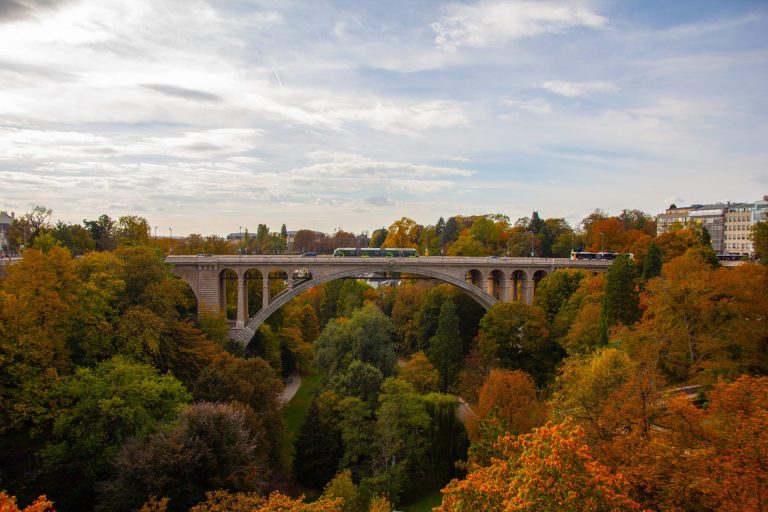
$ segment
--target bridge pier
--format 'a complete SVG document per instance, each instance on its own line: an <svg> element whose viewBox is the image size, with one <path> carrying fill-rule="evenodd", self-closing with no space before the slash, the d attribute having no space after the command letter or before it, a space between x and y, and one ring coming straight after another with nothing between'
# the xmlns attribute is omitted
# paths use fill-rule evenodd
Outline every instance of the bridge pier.
<svg viewBox="0 0 768 512"><path fill-rule="evenodd" d="M529 305L533 305L534 293L534 286L533 279L527 276L522 282L522 299L525 304Z"/></svg>

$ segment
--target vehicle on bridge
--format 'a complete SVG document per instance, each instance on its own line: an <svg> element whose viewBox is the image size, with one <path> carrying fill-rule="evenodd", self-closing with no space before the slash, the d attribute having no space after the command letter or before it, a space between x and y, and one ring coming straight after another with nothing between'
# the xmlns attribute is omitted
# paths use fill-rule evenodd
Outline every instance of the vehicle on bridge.
<svg viewBox="0 0 768 512"><path fill-rule="evenodd" d="M359 257L363 258L378 257L418 257L418 251L413 248L336 248L333 253L333 257Z"/></svg>
<svg viewBox="0 0 768 512"><path fill-rule="evenodd" d="M578 252L572 251L570 260L615 260L618 256L623 255L627 255L630 259L634 259L633 253L624 253L602 252Z"/></svg>

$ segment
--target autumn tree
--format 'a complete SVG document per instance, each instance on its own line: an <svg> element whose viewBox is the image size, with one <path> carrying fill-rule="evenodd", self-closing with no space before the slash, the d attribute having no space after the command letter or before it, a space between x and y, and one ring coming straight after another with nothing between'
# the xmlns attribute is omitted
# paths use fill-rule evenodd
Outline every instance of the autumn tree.
<svg viewBox="0 0 768 512"><path fill-rule="evenodd" d="M15 496L10 496L4 491L0 491L0 511L5 512L55 512L53 503L44 496L39 496L36 500L26 507L19 509Z"/></svg>
<svg viewBox="0 0 768 512"><path fill-rule="evenodd" d="M544 277L538 284L534 298L534 305L541 307L545 313L549 322L553 322L556 316L579 287L582 281L587 275L584 271L565 269L567 270L558 270Z"/></svg>
<svg viewBox="0 0 768 512"><path fill-rule="evenodd" d="M585 443L583 431L567 424L548 424L520 437L504 436L499 438L499 450L502 456L493 460L490 466L478 469L468 474L465 480L453 480L443 491L444 495L442 505L434 510L442 512L473 510L537 511L544 510L573 511L616 511L640 510L640 506L629 497L625 479L594 459Z"/></svg>
<svg viewBox="0 0 768 512"><path fill-rule="evenodd" d="M322 496L328 499L340 498L342 500L340 512L357 512L363 508L362 498L359 490L353 481L351 476L351 472L347 469L340 472L325 486Z"/></svg>
<svg viewBox="0 0 768 512"><path fill-rule="evenodd" d="M265 425L270 457L269 462L277 473L287 470L285 430L278 397L283 388L282 383L273 370L265 361L259 358L244 359L228 356L215 360L200 373L193 389L193 394L196 400L212 402L238 402L252 408L262 419Z"/></svg>
<svg viewBox="0 0 768 512"><path fill-rule="evenodd" d="M382 245L383 247L402 248L418 248L418 238L420 227L414 220L403 216L400 220L393 222L389 229L385 240Z"/></svg>
<svg viewBox="0 0 768 512"><path fill-rule="evenodd" d="M411 384L417 392L423 394L438 391L439 381L439 372L432 364L423 352L417 352L412 354L409 360L400 367L398 377L403 380Z"/></svg>
<svg viewBox="0 0 768 512"><path fill-rule="evenodd" d="M135 509L152 496L170 497L169 511L184 511L204 498L206 491L225 488L235 491L264 491L272 476L268 465L269 445L260 417L250 408L221 403L216 404L203 402L191 405L180 415L178 425L173 430L158 432L145 441L134 439L127 442L114 459L115 477L101 485L102 499L97 509L102 511Z"/></svg>
<svg viewBox="0 0 768 512"><path fill-rule="evenodd" d="M372 365L355 359L347 368L336 373L330 380L328 384L328 388L343 397L354 397L358 398L367 404L371 409L375 409L380 388L384 378L382 373L379 369Z"/></svg>
<svg viewBox="0 0 768 512"><path fill-rule="evenodd" d="M494 369L490 373L479 393L479 400L474 409L477 416L475 420L469 424L471 434L476 439L478 432L476 426L477 422L482 420L493 412L496 418L503 423L505 430L516 433L526 433L545 422L545 409L539 398L534 382L528 374L518 370L512 371L500 369Z"/></svg>
<svg viewBox="0 0 768 512"><path fill-rule="evenodd" d="M207 493L206 500L190 508L188 512L340 512L342 503L341 499L329 499L322 497L313 503L306 503L303 496L295 499L276 491L272 492L268 497L255 493L232 493L222 490ZM155 510L154 512L166 512L163 510Z"/></svg>

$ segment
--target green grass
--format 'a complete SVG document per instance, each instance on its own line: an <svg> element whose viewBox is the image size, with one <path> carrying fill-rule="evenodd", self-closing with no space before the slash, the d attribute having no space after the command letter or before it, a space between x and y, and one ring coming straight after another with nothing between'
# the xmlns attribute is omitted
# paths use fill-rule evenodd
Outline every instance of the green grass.
<svg viewBox="0 0 768 512"><path fill-rule="evenodd" d="M406 512L430 512L432 508L440 505L442 500L442 495L439 489L433 489L416 501L407 505L399 507Z"/></svg>
<svg viewBox="0 0 768 512"><path fill-rule="evenodd" d="M316 390L320 389L321 379L321 375L315 371L309 371L301 374L301 384L296 394L286 406L283 411L283 415L291 443L297 434L305 417L308 412L311 402Z"/></svg>

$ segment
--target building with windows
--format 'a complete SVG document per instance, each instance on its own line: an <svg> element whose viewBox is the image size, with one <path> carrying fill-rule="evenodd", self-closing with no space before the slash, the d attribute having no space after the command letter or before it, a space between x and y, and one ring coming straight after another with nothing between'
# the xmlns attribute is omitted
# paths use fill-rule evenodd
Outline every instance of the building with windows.
<svg viewBox="0 0 768 512"><path fill-rule="evenodd" d="M7 211L0 211L0 256L7 256L10 252L10 246L9 239L10 227L14 219L14 214L8 215Z"/></svg>
<svg viewBox="0 0 768 512"><path fill-rule="evenodd" d="M695 225L701 228L706 228L710 235L713 249L719 255L729 255L753 256L754 252L750 236L752 227L755 223L768 220L768 196L764 196L762 200L751 203L720 203L705 205L696 204L684 207L671 206L662 214L656 215L657 234L662 234L671 230L675 226Z"/></svg>

